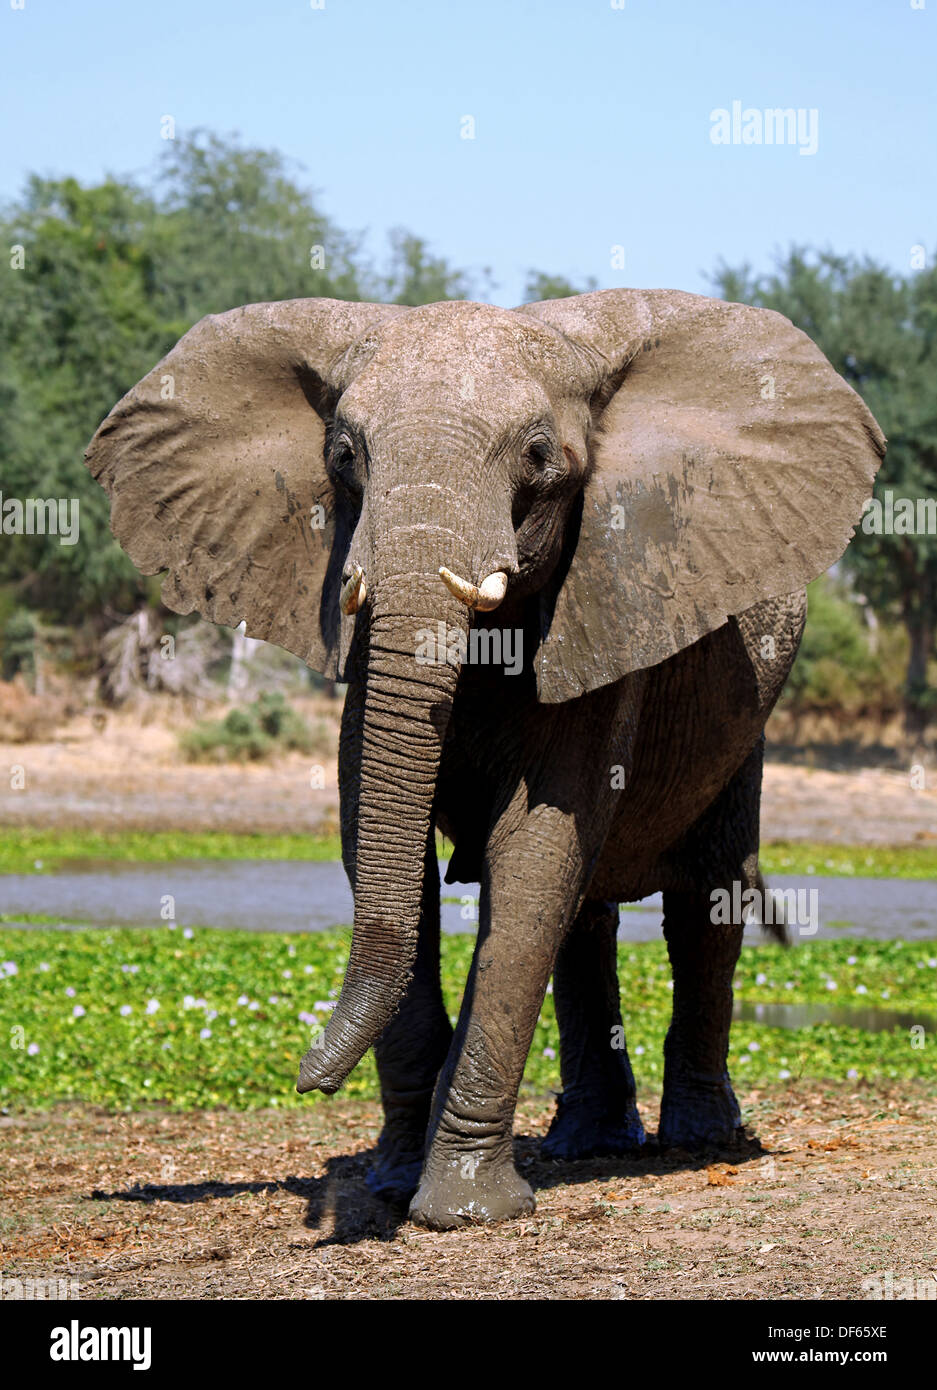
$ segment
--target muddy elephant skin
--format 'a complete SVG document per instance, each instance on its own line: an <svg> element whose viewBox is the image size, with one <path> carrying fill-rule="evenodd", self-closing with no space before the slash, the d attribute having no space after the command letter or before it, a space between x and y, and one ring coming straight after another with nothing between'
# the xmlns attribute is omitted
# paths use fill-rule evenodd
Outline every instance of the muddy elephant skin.
<svg viewBox="0 0 937 1390"><path fill-rule="evenodd" d="M108 415L90 444L87 465L111 496L113 533L145 574L165 570L164 602L279 644L328 676L348 681L339 753L343 857L355 897L353 940L342 993L329 1024L302 1060L298 1089L335 1092L369 1047L375 1047L386 1118L371 1186L435 1229L531 1211L532 1191L513 1166L512 1129L519 1082L551 973L561 1036L562 1095L543 1150L564 1159L636 1149L644 1140L621 1023L614 954L618 904L661 889L674 988L659 1133L662 1143L694 1148L730 1137L740 1121L727 1070L731 983L743 926L715 919L714 890L756 886L763 727L795 657L805 615L804 586L841 556L869 494L885 443L869 411L808 339L779 314L672 291L610 290L508 310L462 301L410 308L314 299L251 305L202 320ZM478 942L457 1025L453 1031L440 996L437 826L454 840L449 880L482 882Z"/></svg>

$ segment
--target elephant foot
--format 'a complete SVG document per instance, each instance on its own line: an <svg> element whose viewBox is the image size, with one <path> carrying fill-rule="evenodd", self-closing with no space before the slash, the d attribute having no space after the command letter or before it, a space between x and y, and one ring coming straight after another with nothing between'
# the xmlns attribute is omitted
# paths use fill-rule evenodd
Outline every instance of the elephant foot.
<svg viewBox="0 0 937 1390"><path fill-rule="evenodd" d="M425 1125L421 1114L420 1125L401 1124L397 1116L397 1123L386 1123L379 1138L375 1163L366 1178L366 1185L374 1195L390 1203L407 1205L419 1186L425 1155Z"/></svg>
<svg viewBox="0 0 937 1390"><path fill-rule="evenodd" d="M627 1154L639 1150L645 1141L645 1132L633 1099L612 1107L593 1099L571 1099L566 1093L557 1097L557 1109L548 1132L540 1146L541 1155L547 1159L570 1160Z"/></svg>
<svg viewBox="0 0 937 1390"><path fill-rule="evenodd" d="M467 1155L454 1161L441 1171L425 1174L409 1207L409 1218L416 1224L437 1230L446 1230L471 1224L499 1222L531 1213L536 1206L531 1186L518 1174L511 1161L495 1164L479 1162L476 1155Z"/></svg>
<svg viewBox="0 0 937 1390"><path fill-rule="evenodd" d="M665 1079L657 1140L662 1148L679 1148L690 1150L719 1147L731 1142L741 1128L741 1114L728 1074L716 1078L683 1079L670 1083Z"/></svg>

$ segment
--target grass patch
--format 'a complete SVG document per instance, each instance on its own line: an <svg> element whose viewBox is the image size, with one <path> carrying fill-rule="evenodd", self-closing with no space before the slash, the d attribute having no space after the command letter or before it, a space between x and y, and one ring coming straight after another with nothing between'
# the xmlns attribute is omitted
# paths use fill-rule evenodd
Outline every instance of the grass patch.
<svg viewBox="0 0 937 1390"><path fill-rule="evenodd" d="M846 846L807 842L776 841L763 843L760 852L760 865L764 875L795 876L810 875L844 877L902 879L934 879L937 875L937 849L920 846L902 847Z"/></svg>
<svg viewBox="0 0 937 1390"><path fill-rule="evenodd" d="M243 859L327 861L341 858L340 836L336 833L317 835L258 835L217 832L139 832L97 833L79 829L64 831L7 828L0 832L0 873L53 872L69 862L79 860L150 863L198 859ZM775 842L762 844L761 867L766 876L832 876L907 879L932 879L937 877L937 849L922 847L853 847L806 842ZM441 836L437 836L437 850L442 858L450 857L453 845Z"/></svg>
<svg viewBox="0 0 937 1390"><path fill-rule="evenodd" d="M60 831L18 829L4 831L0 836L0 873L25 873L53 872L72 861L157 863L199 859L223 860L230 859L327 861L340 859L340 838L337 834L311 835L256 835L215 832L139 832L99 833L80 830Z"/></svg>
<svg viewBox="0 0 937 1390"><path fill-rule="evenodd" d="M279 934L196 929L192 932L87 928L69 932L0 930L0 959L6 964L0 983L0 1104L11 1109L43 1109L60 1100L77 1099L120 1111L158 1103L174 1108L293 1106L311 1103L294 1092L298 1063L314 1032L326 1023L341 987L351 933ZM823 941L786 951L772 944L744 950L735 981L738 998L760 1002L857 1004L931 1012L937 969L932 943ZM826 1025L791 1031L742 1021L733 1025L730 1067L738 1084L758 1084L799 1077L839 1080L934 1079L933 1038L916 1050L906 1030L874 1034ZM663 943L621 944L619 965L629 1049L640 1085L661 1085L662 1046L671 1006L670 971ZM527 1064L524 1089L539 1095L560 1087L557 1029L551 993L545 1001ZM457 1011L475 942L467 936L443 936L442 985L450 1017ZM344 1087L348 1096L373 1099L379 1094L373 1056L369 1053Z"/></svg>

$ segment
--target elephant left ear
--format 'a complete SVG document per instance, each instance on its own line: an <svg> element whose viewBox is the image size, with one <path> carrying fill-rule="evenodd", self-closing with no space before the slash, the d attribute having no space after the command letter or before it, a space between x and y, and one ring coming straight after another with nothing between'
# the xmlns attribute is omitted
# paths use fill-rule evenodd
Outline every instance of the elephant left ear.
<svg viewBox="0 0 937 1390"><path fill-rule="evenodd" d="M884 438L869 410L808 337L775 312L673 291L612 290L524 306L520 311L563 333L572 348L574 394L587 399L592 410L591 470L582 496L582 511L550 590L542 595L542 630L537 675L539 696L546 703L562 702L663 661L759 601L791 593L822 573L841 556L859 520L885 448Z"/></svg>

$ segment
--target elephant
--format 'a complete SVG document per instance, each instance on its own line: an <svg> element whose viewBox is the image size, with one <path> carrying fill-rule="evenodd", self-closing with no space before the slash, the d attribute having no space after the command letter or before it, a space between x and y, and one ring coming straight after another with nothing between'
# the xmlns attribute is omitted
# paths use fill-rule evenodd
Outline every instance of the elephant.
<svg viewBox="0 0 937 1390"><path fill-rule="evenodd" d="M665 1043L659 1143L696 1151L732 1139L741 1122L727 1067L733 977L744 926L712 911L717 891L758 888L759 810L765 724L793 663L805 621L805 585L840 558L860 518L886 443L872 415L807 336L778 313L678 291L610 289L508 309L460 300L415 307L319 299L252 304L202 319L108 414L90 444L86 464L110 495L112 531L143 573L165 572L163 602L278 644L347 687L339 746L342 856L354 896L353 940L338 1004L300 1063L298 1091L336 1092L370 1046L375 1051L385 1118L369 1180L375 1194L409 1206L409 1219L438 1230L515 1217L534 1209L533 1190L514 1165L513 1128L519 1085L551 974L560 1034L562 1091L541 1152L565 1160L637 1151L645 1140L622 1024L615 954L619 904L663 892L663 930L673 974L673 1012ZM455 1028L440 995L438 830L453 841L446 882L481 883L477 942Z"/></svg>

